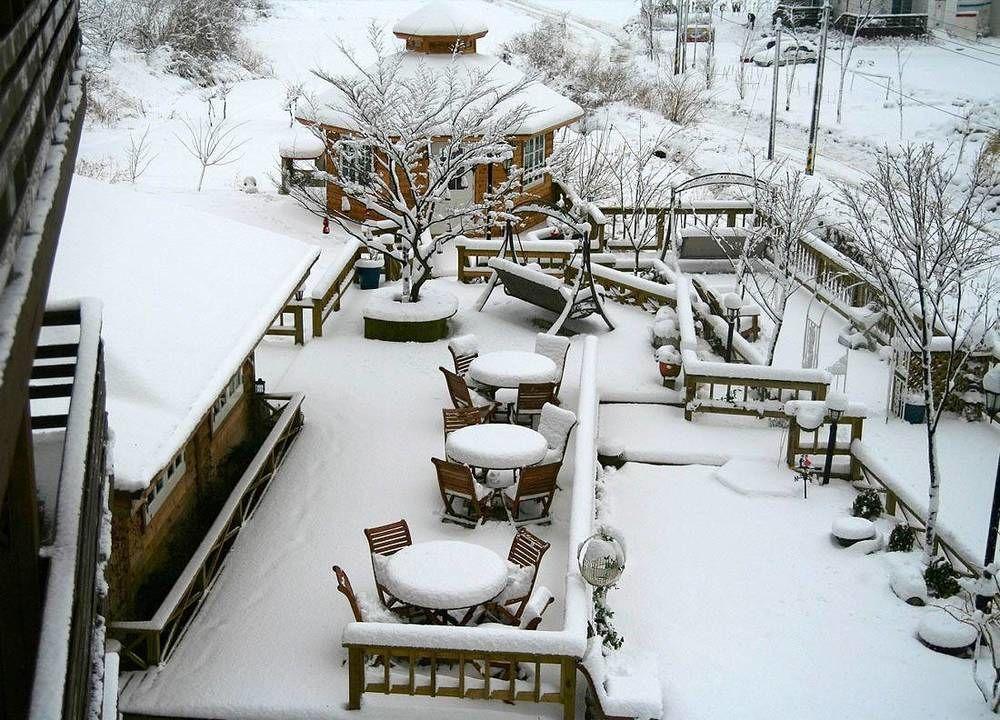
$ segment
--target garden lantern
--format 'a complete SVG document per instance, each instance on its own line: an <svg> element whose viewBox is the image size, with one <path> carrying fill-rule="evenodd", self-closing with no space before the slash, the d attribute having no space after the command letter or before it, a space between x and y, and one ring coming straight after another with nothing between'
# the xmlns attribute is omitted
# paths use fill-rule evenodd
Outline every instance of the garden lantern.
<svg viewBox="0 0 1000 720"><path fill-rule="evenodd" d="M731 362L732 349L735 327L738 321L742 304L742 299L735 293L728 293L721 299L726 313L726 319L729 325L727 344L725 359L726 363Z"/></svg>
<svg viewBox="0 0 1000 720"><path fill-rule="evenodd" d="M298 302L302 302L302 301L304 297L304 291L301 289L296 289L296 290L294 294L295 300Z"/></svg>
<svg viewBox="0 0 1000 720"><path fill-rule="evenodd" d="M614 584L620 578L625 566L625 555L623 543L611 534L606 533L596 533L582 542L578 549L578 562L582 576L587 583L598 588L606 588Z"/></svg>
<svg viewBox="0 0 1000 720"><path fill-rule="evenodd" d="M257 378L254 383L254 390L256 394L260 395L264 395L266 391L266 381L262 378Z"/></svg>
<svg viewBox="0 0 1000 720"><path fill-rule="evenodd" d="M822 484L825 485L829 483L830 475L832 468L833 455L836 444L838 422L848 407L848 399L845 393L833 391L827 396L826 403L827 414L831 420L831 424L824 469Z"/></svg>
<svg viewBox="0 0 1000 720"><path fill-rule="evenodd" d="M986 549L984 559L984 575L988 574L985 569L994 563L996 548L998 528L1000 524L1000 459L999 457L986 544ZM991 422L1000 411L1000 365L996 365L985 374L982 382L985 399L985 408ZM977 609L986 610L989 603L990 598L983 595L977 595L976 602Z"/></svg>

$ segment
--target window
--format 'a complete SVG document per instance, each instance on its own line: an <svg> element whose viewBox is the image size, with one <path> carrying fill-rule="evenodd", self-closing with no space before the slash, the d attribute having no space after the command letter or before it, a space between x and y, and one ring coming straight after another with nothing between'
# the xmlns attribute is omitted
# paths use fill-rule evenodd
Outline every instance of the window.
<svg viewBox="0 0 1000 720"><path fill-rule="evenodd" d="M340 147L340 175L345 182L365 185L369 183L372 170L372 152L370 147L353 142L341 142Z"/></svg>
<svg viewBox="0 0 1000 720"><path fill-rule="evenodd" d="M468 171L464 168L462 168L461 173L456 176L451 178L448 183L448 190L461 190L468 189Z"/></svg>
<svg viewBox="0 0 1000 720"><path fill-rule="evenodd" d="M243 393L243 389L242 370L237 370L228 381L225 387L219 395L212 408L212 423L213 429L219 426L229 413Z"/></svg>
<svg viewBox="0 0 1000 720"><path fill-rule="evenodd" d="M186 465L182 449L176 453L167 466L156 475L145 495L144 516L147 524L162 505L179 478L183 476L186 470Z"/></svg>
<svg viewBox="0 0 1000 720"><path fill-rule="evenodd" d="M543 133L529 138L524 142L523 151L524 184L530 184L540 179L544 175L545 152L545 137Z"/></svg>

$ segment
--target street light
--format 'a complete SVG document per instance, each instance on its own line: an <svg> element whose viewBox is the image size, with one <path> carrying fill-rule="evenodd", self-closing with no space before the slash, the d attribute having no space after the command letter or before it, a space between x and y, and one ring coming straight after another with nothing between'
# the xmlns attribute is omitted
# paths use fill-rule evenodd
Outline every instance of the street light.
<svg viewBox="0 0 1000 720"><path fill-rule="evenodd" d="M722 299L726 315L726 319L729 324L725 362L730 364L731 360L735 326L738 321L741 308L743 304L742 299L735 293L727 293Z"/></svg>
<svg viewBox="0 0 1000 720"><path fill-rule="evenodd" d="M829 436L822 483L824 485L829 483L832 466L833 455L836 444L838 421L847 409L849 401L845 393L836 391L829 393L826 399L826 409L831 421L831 427Z"/></svg>
<svg viewBox="0 0 1000 720"><path fill-rule="evenodd" d="M1000 523L1000 458L998 464L986 544L986 549L984 559L984 576L988 576L987 568L995 561L998 527ZM1000 411L1000 365L996 365L985 374L982 382L985 398L985 408L991 422ZM985 611L988 607L990 596L976 595L976 608Z"/></svg>

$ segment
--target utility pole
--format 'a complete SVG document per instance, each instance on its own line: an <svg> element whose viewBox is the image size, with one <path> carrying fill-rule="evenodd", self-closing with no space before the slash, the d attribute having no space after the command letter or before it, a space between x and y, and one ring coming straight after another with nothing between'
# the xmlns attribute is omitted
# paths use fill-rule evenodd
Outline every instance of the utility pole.
<svg viewBox="0 0 1000 720"><path fill-rule="evenodd" d="M783 24L780 18L775 19L775 29L776 35L774 49L773 74L768 147L767 160L773 160L774 156L776 127L776 118L778 98L779 73L780 63L781 41Z"/></svg>
<svg viewBox="0 0 1000 720"><path fill-rule="evenodd" d="M819 52L817 60L817 70L814 94L805 171L807 175L812 175L814 170L820 109L827 42L830 8L829 0L825 0L823 8L821 34Z"/></svg>
<svg viewBox="0 0 1000 720"><path fill-rule="evenodd" d="M682 8L683 0L678 0L676 7L675 47L674 56L673 75L680 74L681 70L682 38Z"/></svg>

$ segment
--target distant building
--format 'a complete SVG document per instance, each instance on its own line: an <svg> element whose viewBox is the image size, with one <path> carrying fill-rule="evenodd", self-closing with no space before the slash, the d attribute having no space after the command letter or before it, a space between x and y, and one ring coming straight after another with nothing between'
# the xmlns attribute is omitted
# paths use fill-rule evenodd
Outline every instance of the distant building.
<svg viewBox="0 0 1000 720"><path fill-rule="evenodd" d="M413 74L422 68L431 69L458 66L459 71L482 72L489 70L492 81L507 87L524 79L522 72L497 58L477 52L477 41L489 32L483 20L472 18L446 2L431 2L398 21L393 28L393 33L405 42L405 50L400 52L402 74ZM520 204L551 201L553 197L552 177L543 170L546 158L553 153L556 130L578 120L583 114L582 108L572 101L537 81L529 85L517 98L534 111L523 120L510 140L514 148L511 163L524 169L525 181ZM338 93L334 91L319 98L316 109L298 117L304 123L318 122L332 138L350 136L355 130L347 113L338 112ZM482 201L488 187L488 172L486 164L473 167L450 187L449 206L454 207ZM359 147L352 156L350 164L362 176L373 168L369 148ZM327 205L331 212L343 212L345 198L339 185L331 181L327 185ZM355 203L346 212L356 221L371 219L366 208ZM503 164L493 164L494 182L502 182L506 176ZM525 224L540 222L542 217L525 217Z"/></svg>
<svg viewBox="0 0 1000 720"><path fill-rule="evenodd" d="M79 65L80 37L76 3L53 0L16 0L0 4L0 217L0 717L5 720L114 719L114 701L103 707L105 643L103 567L108 551L104 506L107 488L106 432L100 302L74 299L46 309L45 301L83 124L83 71ZM116 695L117 671L109 672L112 698Z"/></svg>
<svg viewBox="0 0 1000 720"><path fill-rule="evenodd" d="M318 255L316 249L280 235L146 195L137 203L135 189L78 177L67 210L63 240L53 273L50 298L96 296L103 302L108 372L108 411L114 432L114 480L111 498L113 551L108 574L113 619L145 620L159 604L200 539L196 529L210 523L237 476L261 440L255 433L255 410L262 401L255 392L254 350L274 319L299 286Z"/></svg>

